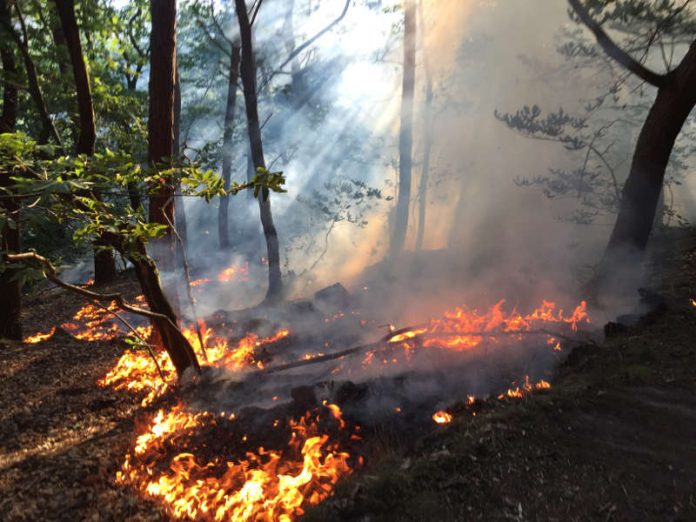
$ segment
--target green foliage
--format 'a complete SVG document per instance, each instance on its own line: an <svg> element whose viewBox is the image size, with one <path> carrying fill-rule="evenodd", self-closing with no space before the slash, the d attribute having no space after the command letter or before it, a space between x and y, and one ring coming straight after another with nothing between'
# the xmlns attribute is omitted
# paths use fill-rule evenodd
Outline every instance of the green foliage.
<svg viewBox="0 0 696 522"><path fill-rule="evenodd" d="M125 255L136 255L138 245L163 236L166 232L167 226L147 222L142 209L133 209L126 202L128 185L139 181L156 191L163 183L172 186L181 185L182 194L198 196L208 201L215 197L236 193L244 189L251 189L267 198L270 191L282 192L285 179L282 173L260 169L251 181L242 185L236 184L227 192L220 177L211 170L203 170L194 165L177 165L166 169L146 168L134 161L129 155L108 150L91 156L86 155L51 157L49 148L40 146L24 134L0 134L0 172L10 172L13 183L5 189L5 194L12 194L24 202L33 199L32 205L25 205L23 213L58 222L75 224L74 242L90 243L105 233L118 234Z"/></svg>

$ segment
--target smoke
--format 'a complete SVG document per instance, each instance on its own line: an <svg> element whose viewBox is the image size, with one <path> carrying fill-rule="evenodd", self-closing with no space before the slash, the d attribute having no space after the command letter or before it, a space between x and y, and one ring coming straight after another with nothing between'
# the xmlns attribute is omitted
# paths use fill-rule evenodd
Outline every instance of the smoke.
<svg viewBox="0 0 696 522"><path fill-rule="evenodd" d="M494 111L513 112L523 105L541 104L545 110L579 111L613 79L611 71L574 70L556 50L562 32L577 27L569 20L565 4L533 0L522 2L424 0L419 25L415 99L413 187L418 187L424 144L426 61L434 84L432 153L426 199L420 202L414 189L405 254L387 259L391 215L397 193L399 111L401 102L402 16L399 2L352 1L345 16L282 71L276 70L292 45L296 46L329 26L340 14L344 2L294 1L292 31L288 33L287 2L265 2L255 23L261 85L271 78L260 102L267 164L286 173L288 193L272 197L287 284L294 299L310 297L315 290L339 281L351 291L354 308L374 321L372 330L358 328L357 343L379 335L374 324L415 324L462 304L484 309L505 298L510 308L529 309L550 298L568 310L584 298L581 288L599 259L614 221L610 214L587 226L561 219L582 206L576 198L550 199L537 189L517 186L515 179L547 176L550 168L578 168L583 155L553 143L523 138L494 118ZM189 253L198 277L214 278L226 266L249 264L245 282L198 294L201 314L248 307L262 297L265 280L264 250L256 206L242 193L231 202L232 254L217 251L217 209L197 202L185 201L189 220ZM183 98L192 101L208 95L218 110L191 119L189 145L193 146L220 135L226 85L223 77L198 85L190 78ZM248 173L242 97L239 93L235 145L235 179L242 181ZM625 178L634 137L623 135L611 152L619 160L618 177ZM296 332L316 330L320 321L305 318L306 310L281 319ZM414 253L418 207L426 204L424 251ZM607 316L595 315L597 323L631 307L636 296L632 293L612 304ZM223 26L234 36L234 18Z"/></svg>

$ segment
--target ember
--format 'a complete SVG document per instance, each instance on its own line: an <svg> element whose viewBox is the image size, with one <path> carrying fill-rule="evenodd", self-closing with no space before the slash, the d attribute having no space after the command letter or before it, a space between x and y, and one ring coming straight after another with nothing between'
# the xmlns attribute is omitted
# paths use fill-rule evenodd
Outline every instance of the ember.
<svg viewBox="0 0 696 522"><path fill-rule="evenodd" d="M451 422L453 418L452 415L444 411L437 411L439 412L435 412L432 416L433 421L438 424L446 424Z"/></svg>

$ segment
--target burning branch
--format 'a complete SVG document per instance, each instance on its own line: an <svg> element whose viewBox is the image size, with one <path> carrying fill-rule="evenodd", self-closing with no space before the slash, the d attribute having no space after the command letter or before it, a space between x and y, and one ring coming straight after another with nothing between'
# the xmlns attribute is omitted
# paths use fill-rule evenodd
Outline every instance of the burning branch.
<svg viewBox="0 0 696 522"><path fill-rule="evenodd" d="M427 325L419 325L394 330L375 342L357 346L331 354L320 355L309 359L304 359L278 366L259 370L257 374L262 375L276 373L300 367L338 359L371 350L387 349L389 345L393 345L407 340L448 337L478 337L493 338L503 336L522 336L543 335L569 341L576 341L573 338L547 329L541 329L521 331L463 331L441 332L427 332Z"/></svg>

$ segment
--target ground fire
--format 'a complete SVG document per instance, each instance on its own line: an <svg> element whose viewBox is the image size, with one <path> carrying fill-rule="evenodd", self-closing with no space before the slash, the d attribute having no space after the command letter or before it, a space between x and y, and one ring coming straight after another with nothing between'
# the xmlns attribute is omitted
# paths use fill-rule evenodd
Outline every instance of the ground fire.
<svg viewBox="0 0 696 522"><path fill-rule="evenodd" d="M206 520L248 519L261 520L293 520L301 516L305 507L319 502L330 495L336 482L361 465L359 425L345 419L340 406L324 400L297 417L281 414L260 427L237 412L188 406L179 400L171 403L176 382L174 369L163 351L148 352L142 348L126 351L111 371L99 381L101 386L138 393L144 406L158 402L168 404L140 421L134 446L126 455L115 480L120 484L133 488L145 497L160 502L173 517ZM525 343L530 335L540 336L539 342L553 352L558 342L554 328L572 333L589 320L584 302L567 314L552 302L544 301L540 307L528 313L506 310L501 300L485 312L461 306L421 326L391 330L383 339L358 351L362 367L408 367L416 351L444 350L453 353L473 350L482 343ZM325 353L305 354L299 361L289 361L283 351L274 352L277 360L261 357L266 350L293 336L290 328L280 328L272 335L264 338L253 332L237 336L227 327L216 331L200 321L203 347L193 326L184 328L184 333L208 367L232 372L243 378L293 365L313 365L327 359L330 364L338 363L331 372L332 379L340 379L344 369L340 361L351 357ZM89 315L91 308L85 306L75 317L90 321L78 333L81 339L97 338L105 323L112 321L106 314ZM550 384L543 379L532 385L526 375L522 384L502 392L498 398L521 398L535 390L549 388ZM436 424L450 424L455 417L449 412L442 410L431 415ZM253 443L260 432L265 440L269 431L275 434L269 447ZM223 448L211 451L211 431L224 439ZM464 395L468 408L478 403L473 395ZM145 339L148 335L148 327L141 327L138 333ZM402 414L401 408L395 408L393 413ZM278 404L275 394L270 403ZM279 406L268 411L282 411Z"/></svg>

